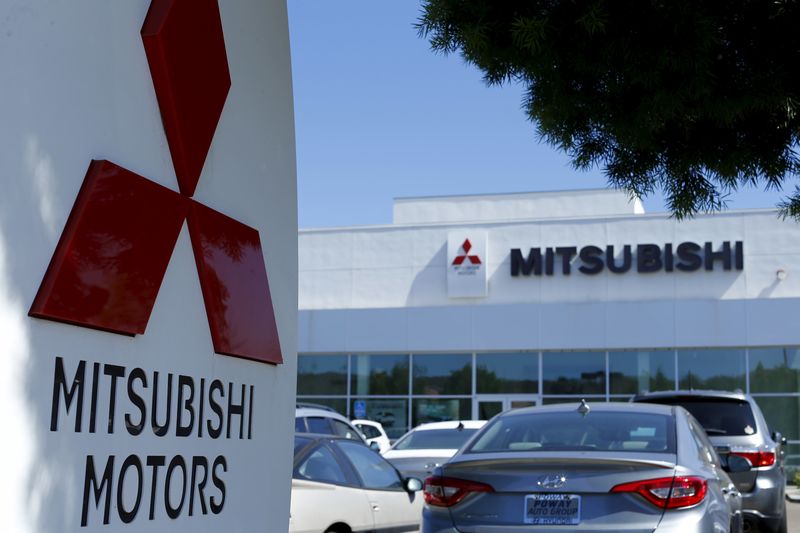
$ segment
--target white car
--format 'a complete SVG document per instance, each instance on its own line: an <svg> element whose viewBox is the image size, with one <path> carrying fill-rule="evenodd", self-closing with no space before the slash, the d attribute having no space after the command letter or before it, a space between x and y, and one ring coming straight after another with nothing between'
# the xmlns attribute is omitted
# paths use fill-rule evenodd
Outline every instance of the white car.
<svg viewBox="0 0 800 533"><path fill-rule="evenodd" d="M308 433L334 435L338 435L348 439L366 442L366 440L361 432L353 426L349 420L344 416L332 410L321 407L309 407L299 406L296 409L295 424L295 433Z"/></svg>
<svg viewBox="0 0 800 533"><path fill-rule="evenodd" d="M372 420L360 419L353 419L352 423L364 436L371 446L374 442L378 447L378 451L382 454L390 449L391 443L381 423Z"/></svg>
<svg viewBox="0 0 800 533"><path fill-rule="evenodd" d="M423 424L411 430L400 438L394 444L383 456L393 464L404 476L424 479L432 474L433 470L451 458L486 422L485 420L474 421L448 421Z"/></svg>
<svg viewBox="0 0 800 533"><path fill-rule="evenodd" d="M389 531L399 533L418 530L423 506L422 481L416 478L404 479L394 467L379 455L360 442L333 436L298 434L295 438L295 446L289 533L346 533L364 531Z"/></svg>

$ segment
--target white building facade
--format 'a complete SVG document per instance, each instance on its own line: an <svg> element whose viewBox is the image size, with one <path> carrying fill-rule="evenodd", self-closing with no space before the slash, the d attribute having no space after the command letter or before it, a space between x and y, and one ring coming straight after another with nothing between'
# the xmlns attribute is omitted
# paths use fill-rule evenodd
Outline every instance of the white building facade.
<svg viewBox="0 0 800 533"><path fill-rule="evenodd" d="M694 388L741 389L756 396L772 426L800 444L800 224L779 218L775 210L729 211L678 222L667 214L645 214L640 202L612 190L396 199L393 225L299 231L299 315L298 400L327 404L350 415L381 420L395 436L419 423L441 419L486 418L508 407L578 400L624 401L640 391Z"/></svg>

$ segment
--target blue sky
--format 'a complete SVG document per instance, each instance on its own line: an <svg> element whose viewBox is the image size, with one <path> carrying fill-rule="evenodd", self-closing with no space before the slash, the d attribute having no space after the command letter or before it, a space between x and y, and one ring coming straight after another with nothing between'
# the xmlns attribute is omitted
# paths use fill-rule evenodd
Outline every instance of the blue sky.
<svg viewBox="0 0 800 533"><path fill-rule="evenodd" d="M430 51L427 41L418 37L413 26L421 8L418 0L288 0L296 128L299 218L301 228L391 223L393 197L519 192L606 187L606 181L600 168L584 173L571 168L566 155L538 141L534 127L521 111L522 88L518 86L486 87L478 70L465 64L458 55L443 56ZM781 194L748 189L736 193L729 198L729 208L774 207ZM648 212L665 211L660 193L643 200Z"/></svg>

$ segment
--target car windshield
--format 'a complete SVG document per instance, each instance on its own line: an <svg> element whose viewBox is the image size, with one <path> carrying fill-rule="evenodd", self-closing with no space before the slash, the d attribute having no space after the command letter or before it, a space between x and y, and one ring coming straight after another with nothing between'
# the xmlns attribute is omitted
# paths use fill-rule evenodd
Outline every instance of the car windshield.
<svg viewBox="0 0 800 533"><path fill-rule="evenodd" d="M663 453L675 453L675 434L673 417L663 414L601 411L592 412L585 416L574 412L544 412L502 416L494 420L470 447L469 452L542 451L605 451Z"/></svg>
<svg viewBox="0 0 800 533"><path fill-rule="evenodd" d="M473 435L477 432L476 428L450 428L446 429L438 429L420 430L412 431L396 443L393 450L438 449L458 449Z"/></svg>
<svg viewBox="0 0 800 533"><path fill-rule="evenodd" d="M684 398L671 398L659 399L655 401L646 400L650 403L661 403L682 406L692 414L703 427L709 436L732 435L736 436L753 435L757 432L757 427L751 407L746 401L735 399Z"/></svg>

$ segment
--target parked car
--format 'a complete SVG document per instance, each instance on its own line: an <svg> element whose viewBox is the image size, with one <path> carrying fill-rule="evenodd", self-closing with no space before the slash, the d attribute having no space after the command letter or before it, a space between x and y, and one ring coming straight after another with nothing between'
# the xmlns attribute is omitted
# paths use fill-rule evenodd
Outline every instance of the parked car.
<svg viewBox="0 0 800 533"><path fill-rule="evenodd" d="M380 453L386 452L391 446L390 440L381 423L372 420L360 419L353 419L352 423L364 436L370 445L376 444Z"/></svg>
<svg viewBox="0 0 800 533"><path fill-rule="evenodd" d="M632 401L673 405L679 405L687 409L701 423L718 453L724 456L732 454L746 458L754 466L751 470L730 475L742 495L742 507L745 520L745 527L775 533L787 532L787 522L785 496L786 477L783 460L782 445L783 439L779 432L770 432L762 412L752 397L741 392L707 391L691 390L647 393L636 396Z"/></svg>
<svg viewBox="0 0 800 533"><path fill-rule="evenodd" d="M433 469L447 461L462 446L484 425L487 421L448 421L422 424L411 430L396 441L388 451L383 454L404 476L418 477L423 479L431 474Z"/></svg>
<svg viewBox="0 0 800 533"><path fill-rule="evenodd" d="M394 467L379 455L359 442L334 435L295 435L294 458L289 533L347 533L361 531L416 531L419 527L423 498L420 492L423 483L418 479L403 479Z"/></svg>
<svg viewBox="0 0 800 533"><path fill-rule="evenodd" d="M573 403L509 410L493 418L468 444L424 482L425 506L422 523L422 533L446 533L488 531L610 531L672 533L742 532L739 494L726 471L748 470L750 465L740 457L721 459L697 421L682 407L621 403Z"/></svg>
<svg viewBox="0 0 800 533"><path fill-rule="evenodd" d="M366 440L361 432L344 416L332 410L324 409L316 407L296 407L295 426L295 433L309 433L333 435L338 435L348 439L355 440L366 443Z"/></svg>

